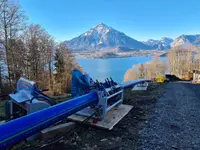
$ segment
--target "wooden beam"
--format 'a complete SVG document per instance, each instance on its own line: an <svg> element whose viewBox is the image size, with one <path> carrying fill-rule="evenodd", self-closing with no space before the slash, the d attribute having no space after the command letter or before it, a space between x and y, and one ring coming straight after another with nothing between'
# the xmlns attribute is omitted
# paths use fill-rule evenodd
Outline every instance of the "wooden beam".
<svg viewBox="0 0 200 150"><path fill-rule="evenodd" d="M41 138L44 139L48 139L52 138L57 135L63 133L68 132L76 126L77 125L73 122L69 122L67 123L61 124L47 128L41 131Z"/></svg>

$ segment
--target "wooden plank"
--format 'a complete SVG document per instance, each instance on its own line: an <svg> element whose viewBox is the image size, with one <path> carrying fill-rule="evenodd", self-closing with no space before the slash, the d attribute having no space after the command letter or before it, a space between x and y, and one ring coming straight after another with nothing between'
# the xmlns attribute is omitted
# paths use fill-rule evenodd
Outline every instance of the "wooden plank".
<svg viewBox="0 0 200 150"><path fill-rule="evenodd" d="M43 130L41 132L42 135L41 136L42 139L49 139L61 133L63 133L68 132L76 126L77 125L73 122L67 122L69 123L65 123L50 127Z"/></svg>
<svg viewBox="0 0 200 150"><path fill-rule="evenodd" d="M93 124L93 119L91 119L86 123L89 125L105 129L110 130L112 130L115 125L131 110L133 106L127 105L121 104L123 105L117 106L119 107L114 107L107 115L104 119L105 120L99 121L95 124L94 122ZM74 115L76 114L69 116L68 119L76 122L80 122L84 121L87 117L79 115Z"/></svg>
<svg viewBox="0 0 200 150"><path fill-rule="evenodd" d="M148 87L149 83L148 85L148 82L146 82L142 84L138 84L133 87L131 91L146 91Z"/></svg>

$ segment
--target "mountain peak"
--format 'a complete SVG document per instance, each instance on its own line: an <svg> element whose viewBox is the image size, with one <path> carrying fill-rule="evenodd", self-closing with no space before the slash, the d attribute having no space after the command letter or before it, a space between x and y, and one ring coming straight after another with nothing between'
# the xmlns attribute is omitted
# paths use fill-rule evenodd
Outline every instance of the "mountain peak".
<svg viewBox="0 0 200 150"><path fill-rule="evenodd" d="M101 23L97 25L93 28L91 29L94 29L100 32L103 30L108 30L112 27L110 27L103 23Z"/></svg>
<svg viewBox="0 0 200 150"><path fill-rule="evenodd" d="M170 45L173 41L173 39L167 37L163 37L159 40L149 39L149 40L142 42L147 45L149 45L152 49L156 49L163 50L171 48L170 47Z"/></svg>
<svg viewBox="0 0 200 150"><path fill-rule="evenodd" d="M163 37L159 40L163 41L165 40L169 40L173 41L173 39L168 37Z"/></svg>
<svg viewBox="0 0 200 150"><path fill-rule="evenodd" d="M112 28L103 23L101 23L92 28L90 30L71 40L66 42L66 45L71 49L85 49L94 50L107 49L111 49L119 46L124 47L132 48L137 49L145 49L149 48L148 46L132 38L127 36L123 33Z"/></svg>
<svg viewBox="0 0 200 150"><path fill-rule="evenodd" d="M109 27L107 25L101 22L102 23L100 23L93 28L98 27Z"/></svg>
<svg viewBox="0 0 200 150"><path fill-rule="evenodd" d="M175 47L185 45L192 44L196 46L200 46L200 41L199 43L200 35L200 34L190 35L183 34L181 35L177 38L175 40L171 45L173 47Z"/></svg>

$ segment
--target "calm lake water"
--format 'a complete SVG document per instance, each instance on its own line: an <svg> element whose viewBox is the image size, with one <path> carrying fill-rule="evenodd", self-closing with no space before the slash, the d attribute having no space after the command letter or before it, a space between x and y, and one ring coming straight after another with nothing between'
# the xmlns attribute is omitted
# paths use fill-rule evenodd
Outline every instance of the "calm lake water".
<svg viewBox="0 0 200 150"><path fill-rule="evenodd" d="M123 81L124 76L127 70L131 68L133 65L138 64L144 63L152 60L152 58L150 57L145 57L139 56L141 57L137 57L119 58L101 59L77 59L77 60L79 64L84 70L86 72L90 75L93 79L94 80L98 79L99 81L103 81L108 77L112 77L115 81L119 82L119 83Z"/></svg>

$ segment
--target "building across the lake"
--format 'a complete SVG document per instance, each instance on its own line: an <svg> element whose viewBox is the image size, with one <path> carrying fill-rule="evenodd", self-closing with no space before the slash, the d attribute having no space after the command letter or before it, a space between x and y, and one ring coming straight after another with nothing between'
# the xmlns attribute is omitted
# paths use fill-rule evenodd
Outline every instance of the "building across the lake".
<svg viewBox="0 0 200 150"><path fill-rule="evenodd" d="M193 78L192 83L200 83L200 71L196 70L193 70Z"/></svg>

